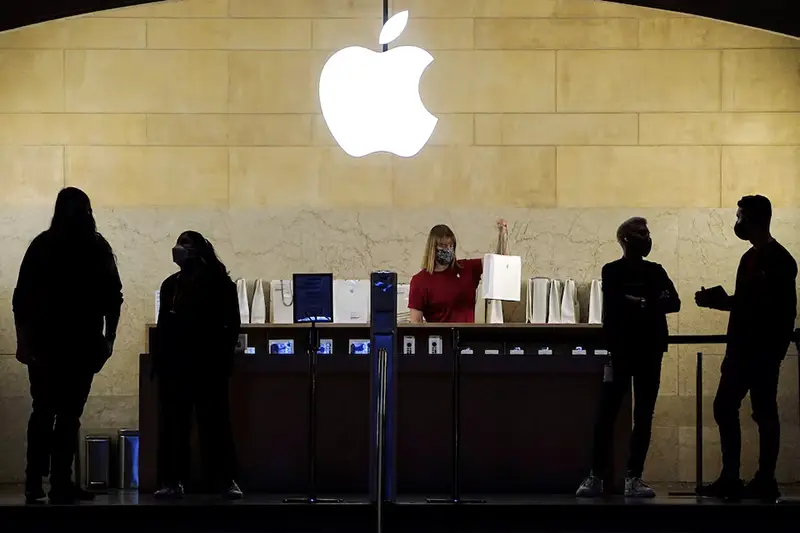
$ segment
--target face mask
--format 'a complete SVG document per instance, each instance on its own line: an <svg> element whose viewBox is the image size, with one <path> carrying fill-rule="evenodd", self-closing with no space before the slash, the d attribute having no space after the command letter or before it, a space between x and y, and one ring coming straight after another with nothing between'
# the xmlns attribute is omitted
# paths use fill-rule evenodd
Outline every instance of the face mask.
<svg viewBox="0 0 800 533"><path fill-rule="evenodd" d="M636 237L629 237L626 241L627 251L632 254L643 258L648 256L652 248L652 241L650 238Z"/></svg>
<svg viewBox="0 0 800 533"><path fill-rule="evenodd" d="M747 223L743 221L737 221L734 227L734 232L737 237L745 241L749 240L750 234L749 227Z"/></svg>
<svg viewBox="0 0 800 533"><path fill-rule="evenodd" d="M179 267L183 267L188 260L190 256L189 252L184 246L176 245L172 250L172 254L174 263L178 265Z"/></svg>
<svg viewBox="0 0 800 533"><path fill-rule="evenodd" d="M446 249L437 249L436 254L436 263L442 266L448 266L452 263L454 256L454 251L448 248Z"/></svg>

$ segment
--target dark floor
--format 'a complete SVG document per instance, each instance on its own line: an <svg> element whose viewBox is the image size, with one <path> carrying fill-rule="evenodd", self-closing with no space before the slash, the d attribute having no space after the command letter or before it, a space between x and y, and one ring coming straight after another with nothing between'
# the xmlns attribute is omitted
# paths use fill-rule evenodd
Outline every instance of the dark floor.
<svg viewBox="0 0 800 533"><path fill-rule="evenodd" d="M479 533L507 531L522 532L545 531L584 532L588 531L690 533L728 528L761 528L768 523L768 531L800 531L800 486L783 487L784 497L780 503L767 505L754 502L734 504L670 495L670 491L691 491L691 486L661 486L656 500L633 501L618 497L589 500L577 500L569 495L485 497L485 503L454 505L426 504L424 498L404 497L395 505L387 505L382 510L382 531L423 533L466 532ZM149 495L115 491L99 496L96 501L75 506L24 505L20 487L1 487L0 495L0 530L11 533L52 531L68 524L70 528L79 527L82 533L177 532L229 533L257 531L268 531L277 533L346 531L350 533L376 532L378 520L377 509L363 498L346 497L341 504L300 505L283 503L283 496L249 495L240 502L226 502L214 495L194 495L176 503L157 502Z"/></svg>

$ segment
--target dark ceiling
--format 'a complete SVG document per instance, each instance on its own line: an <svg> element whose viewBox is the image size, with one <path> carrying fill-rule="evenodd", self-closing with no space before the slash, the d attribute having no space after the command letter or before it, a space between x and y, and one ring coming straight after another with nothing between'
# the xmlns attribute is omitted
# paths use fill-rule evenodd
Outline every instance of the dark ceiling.
<svg viewBox="0 0 800 533"><path fill-rule="evenodd" d="M723 20L770 30L800 37L800 29L799 0L618 0L622 3L664 9ZM152 2L156 0L0 0L0 31L54 19L121 7Z"/></svg>

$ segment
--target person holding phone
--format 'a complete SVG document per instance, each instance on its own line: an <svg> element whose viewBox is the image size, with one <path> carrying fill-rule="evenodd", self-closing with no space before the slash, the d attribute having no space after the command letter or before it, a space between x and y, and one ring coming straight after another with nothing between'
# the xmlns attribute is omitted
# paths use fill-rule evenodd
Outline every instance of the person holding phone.
<svg viewBox="0 0 800 533"><path fill-rule="evenodd" d="M634 385L634 400L633 427L625 486L625 497L652 498L656 493L642 478L645 462L651 439L652 420L659 390L663 355L667 350L668 330L666 315L680 311L681 302L673 284L662 265L645 260L652 248L651 236L645 218L635 217L624 222L617 230L617 239L623 251L623 257L604 266L602 272L604 310L603 329L611 356L611 366L606 368L599 409L594 431L594 444L591 473L582 483L576 493L577 497L594 497L604 494L603 478L607 473L613 439L614 426L622 401Z"/></svg>
<svg viewBox="0 0 800 533"><path fill-rule="evenodd" d="M436 225L430 230L422 260L422 270L411 278L409 296L410 321L414 323L431 322L465 323L475 323L476 291L480 283L483 271L483 258L459 260L456 255L457 241L453 232L447 225ZM499 244L507 228L507 222L501 218L497 223Z"/></svg>
<svg viewBox="0 0 800 533"><path fill-rule="evenodd" d="M722 451L722 470L717 481L698 490L700 495L735 501L744 497L774 502L780 495L775 477L780 445L780 425L777 398L780 368L793 337L797 313L796 280L798 270L796 261L786 249L772 237L770 230L772 210L770 201L764 195L744 196L738 203L734 232L737 237L752 244L742 257L737 271L734 295L730 295L720 286L699 290L694 297L698 306L730 313L727 331L727 346L721 369L720 381L714 402L714 416L719 428ZM749 391L753 411L752 415L758 426L760 451L758 472L745 487L740 479L741 433L739 414L741 403Z"/></svg>

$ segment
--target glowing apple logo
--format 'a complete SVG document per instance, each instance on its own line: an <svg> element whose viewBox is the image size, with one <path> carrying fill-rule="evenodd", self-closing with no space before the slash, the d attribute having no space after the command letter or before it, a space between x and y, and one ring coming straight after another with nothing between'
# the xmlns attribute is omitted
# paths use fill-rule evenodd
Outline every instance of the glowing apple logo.
<svg viewBox="0 0 800 533"><path fill-rule="evenodd" d="M429 140L438 121L423 105L419 91L421 77L433 58L427 51L417 47L403 46L382 53L354 46L339 50L327 61L320 76L319 93L323 116L334 138L344 151L351 156L360 157L377 152L388 152L403 157L411 157L417 154ZM403 11L388 20L380 33L379 44L387 44L395 40L407 26L409 12Z"/></svg>

